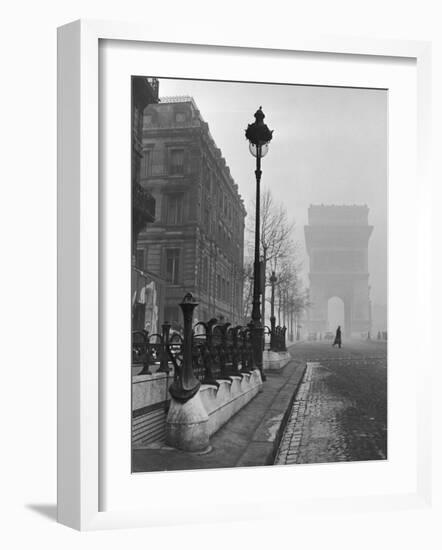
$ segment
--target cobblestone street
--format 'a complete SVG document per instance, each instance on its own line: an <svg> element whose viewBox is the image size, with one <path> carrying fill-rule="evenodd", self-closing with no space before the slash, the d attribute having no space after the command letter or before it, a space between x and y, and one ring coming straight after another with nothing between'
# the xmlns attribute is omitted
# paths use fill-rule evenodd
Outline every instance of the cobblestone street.
<svg viewBox="0 0 442 550"><path fill-rule="evenodd" d="M330 342L315 342L298 344L290 349L293 358L307 360L307 368L295 399L276 457L275 464L298 464L328 462L374 460L387 459L387 346L385 342L372 341L347 343L340 349L331 347Z"/></svg>

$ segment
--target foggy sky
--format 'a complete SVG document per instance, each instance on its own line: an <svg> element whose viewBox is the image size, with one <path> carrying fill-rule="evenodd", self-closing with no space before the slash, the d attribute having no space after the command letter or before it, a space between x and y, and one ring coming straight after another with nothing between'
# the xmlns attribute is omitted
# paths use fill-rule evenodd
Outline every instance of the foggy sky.
<svg viewBox="0 0 442 550"><path fill-rule="evenodd" d="M381 90L240 83L160 79L160 96L188 95L193 97L228 165L249 210L255 191L255 159L250 155L244 133L247 124L254 121L253 114L261 104L266 117L265 122L274 133L269 152L262 162L262 188L270 187L276 199L284 202L290 216L296 223L295 239L299 242L301 252L305 257L305 248L303 227L307 222L307 211L310 204L367 204L369 208L369 222L374 228L369 244L369 266L372 304L387 304L387 91ZM303 257L303 278L307 283L308 259Z"/></svg>

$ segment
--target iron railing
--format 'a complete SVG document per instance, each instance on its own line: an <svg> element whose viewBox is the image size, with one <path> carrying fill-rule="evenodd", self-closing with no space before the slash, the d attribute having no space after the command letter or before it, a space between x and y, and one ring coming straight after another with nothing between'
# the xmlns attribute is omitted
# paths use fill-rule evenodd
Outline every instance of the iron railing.
<svg viewBox="0 0 442 550"><path fill-rule="evenodd" d="M214 318L207 322L199 322L192 328L192 356L193 370L196 377L201 383L219 385L217 380L228 379L233 376L241 376L246 373L250 373L254 368L250 327L232 326L228 323L220 323Z"/></svg>
<svg viewBox="0 0 442 550"><path fill-rule="evenodd" d="M162 334L155 333L151 334L144 330L138 330L132 331L132 367L142 366L142 370L137 373L140 375L152 374L151 367L158 365L156 372L162 372L169 373L171 370L169 363L170 361L174 367L180 363L181 343L180 336L176 334L170 336L170 329L171 327L169 323L162 324Z"/></svg>
<svg viewBox="0 0 442 550"><path fill-rule="evenodd" d="M233 326L229 323L221 323L215 317L206 322L201 321L193 325L193 311L197 304L189 293L180 305L186 314L186 321L183 335L177 332L171 333L171 325L167 323L162 324L162 333L151 334L142 330L132 331L132 366L142 366L140 375L152 374L152 366L157 365L156 372L169 373L173 367L174 375L174 390L180 400L185 401L192 392L193 388L200 384L211 384L219 387L219 380L228 379L234 376L243 376L256 368L252 341L252 324ZM266 326L264 330L266 338L263 339L263 350L268 346L273 351L286 351L286 327L277 326L273 330Z"/></svg>
<svg viewBox="0 0 442 550"><path fill-rule="evenodd" d="M233 326L229 323L221 323L214 318L206 322L199 322L192 326L191 333L192 367L196 378L202 383L218 385L217 380L252 372L254 365L250 326ZM183 359L183 349L186 336L175 332L170 335L170 324L166 323L162 325L162 334L151 334L143 330L136 330L132 332L132 365L143 367L139 374L151 374L153 365L158 364L157 372L170 372L170 362L175 370L175 377L179 377Z"/></svg>
<svg viewBox="0 0 442 550"><path fill-rule="evenodd" d="M276 326L273 332L272 337L272 343L271 347L272 351L283 352L287 351L286 342L286 333L287 329L285 326L281 327L282 326Z"/></svg>
<svg viewBox="0 0 442 550"><path fill-rule="evenodd" d="M271 327L265 325L264 335L265 333L265 348L263 349L268 349L269 351L282 352L287 351L286 342L286 337L287 327L275 326L272 325Z"/></svg>

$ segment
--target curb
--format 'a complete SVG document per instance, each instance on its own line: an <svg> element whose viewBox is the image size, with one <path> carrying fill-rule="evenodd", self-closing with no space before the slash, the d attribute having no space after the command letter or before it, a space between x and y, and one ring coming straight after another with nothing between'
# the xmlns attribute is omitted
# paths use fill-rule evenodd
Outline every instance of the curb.
<svg viewBox="0 0 442 550"><path fill-rule="evenodd" d="M265 463L265 465L274 465L275 458L285 429L292 410L293 404L296 399L300 386L304 377L307 365L307 361L303 361L303 365L300 369L300 375L296 383L294 391L282 419L277 432L274 442L272 451L269 454L268 458Z"/></svg>

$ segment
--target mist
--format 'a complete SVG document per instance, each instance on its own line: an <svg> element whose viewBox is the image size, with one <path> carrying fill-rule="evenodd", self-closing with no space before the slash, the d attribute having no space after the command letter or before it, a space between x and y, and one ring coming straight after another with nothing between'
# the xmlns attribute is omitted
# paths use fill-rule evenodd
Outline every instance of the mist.
<svg viewBox="0 0 442 550"><path fill-rule="evenodd" d="M255 184L255 159L250 155L244 131L248 124L254 121L254 113L261 104L266 117L265 122L274 132L269 152L262 162L262 187L271 189L275 198L285 204L290 217L296 221L295 237L298 243L302 264L302 277L308 286L308 260L305 249L304 226L307 222L308 207L312 204L367 205L369 209L368 222L375 227L369 241L368 260L373 314L382 316L387 302L387 225L388 167L387 163L388 129L388 94L386 90L205 81L166 79L160 80L160 96L192 96L223 155L248 209L254 200Z"/></svg>

